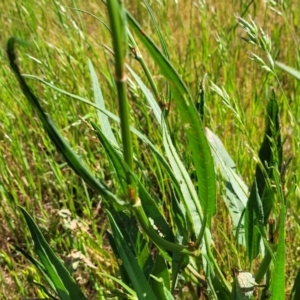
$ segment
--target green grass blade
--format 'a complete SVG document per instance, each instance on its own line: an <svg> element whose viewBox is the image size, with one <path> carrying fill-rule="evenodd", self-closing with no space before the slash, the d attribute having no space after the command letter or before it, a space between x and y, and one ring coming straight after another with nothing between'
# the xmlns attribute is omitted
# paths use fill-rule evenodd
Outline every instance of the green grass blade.
<svg viewBox="0 0 300 300"><path fill-rule="evenodd" d="M160 212L159 208L157 204L139 180L138 183L139 196L146 214L149 218L153 220L153 226L158 229L157 230L164 238L165 239L171 242L174 242L174 235L172 230L170 226L167 222L163 215Z"/></svg>
<svg viewBox="0 0 300 300"><path fill-rule="evenodd" d="M208 216L212 216L215 212L216 208L216 185L213 161L209 146L198 114L193 102L191 95L187 88L169 61L160 51L157 47L143 31L131 15L127 12L128 21L136 34L156 63L160 68L161 72L169 82L173 97L181 117L183 125L189 141L188 147L192 154L198 180L199 184L199 193L200 201L202 202L203 210Z"/></svg>
<svg viewBox="0 0 300 300"><path fill-rule="evenodd" d="M112 201L121 205L125 202L117 198L106 186L93 176L93 175L82 162L74 152L66 141L60 134L53 122L49 117L44 111L40 104L39 100L34 94L20 73L19 67L16 63L16 56L14 48L16 43L18 42L18 38L12 37L8 40L7 47L7 51L9 59L10 65L15 75L19 82L22 91L31 105L36 110L45 130L54 144L58 150L64 157L72 169L89 185L97 192L106 198L106 200Z"/></svg>
<svg viewBox="0 0 300 300"><path fill-rule="evenodd" d="M40 231L31 217L23 207L19 207L26 221L28 227L31 233L32 238L34 242L34 251L38 256L45 271L55 287L55 291L61 300L70 300L74 299L83 300L87 300L68 271L57 257L53 252Z"/></svg>
<svg viewBox="0 0 300 300"><path fill-rule="evenodd" d="M154 26L155 30L156 33L159 39L162 51L166 58L169 59L169 54L167 48L167 43L166 43L164 38L163 35L160 30L157 22L153 12L148 1L146 0L144 0L144 5L145 3L146 8ZM170 103L171 99L170 87L168 83L167 82L165 97L166 101ZM140 60L142 67L145 62L143 61L142 63ZM168 112L169 111L166 111L166 115ZM146 69L144 68L143 68L144 70Z"/></svg>
<svg viewBox="0 0 300 300"><path fill-rule="evenodd" d="M88 63L91 76L94 94L95 104L99 107L103 109L105 109L105 105L103 97L99 83L93 64L92 64L91 60L88 60ZM98 118L102 131L110 142L115 146L119 145L118 144L115 137L111 127L110 124L108 117L103 113L99 110L97 110L98 116Z"/></svg>
<svg viewBox="0 0 300 300"><path fill-rule="evenodd" d="M106 236L114 254L117 261L121 261L121 258L114 238L112 233L108 230L106 230ZM118 266L119 272L119 276L124 284L128 286L132 286L131 281L123 264L119 264Z"/></svg>
<svg viewBox="0 0 300 300"><path fill-rule="evenodd" d="M275 65L286 72L294 77L299 80L300 80L300 72L293 68L281 62L275 61Z"/></svg>
<svg viewBox="0 0 300 300"><path fill-rule="evenodd" d="M154 26L154 27L159 39L163 52L163 53L169 60L169 56L167 48L166 43L160 30L157 22L154 15L152 10L147 0L144 0L145 5L149 15L151 19Z"/></svg>
<svg viewBox="0 0 300 300"><path fill-rule="evenodd" d="M124 290L126 290L131 296L136 297L136 294L134 290L132 289L121 280L109 274L105 273L99 273L99 275L101 275L111 279L124 288Z"/></svg>
<svg viewBox="0 0 300 300"><path fill-rule="evenodd" d="M139 299L152 300L157 299L155 295L147 281L140 267L134 254L133 254L128 246L128 242L125 240L112 215L108 210L107 214L113 234L113 237L123 264L131 281L135 291Z"/></svg>
<svg viewBox="0 0 300 300"><path fill-rule="evenodd" d="M277 194L280 201L281 207L279 219L279 238L278 242L276 255L276 259L274 263L274 270L272 278L271 287L272 300L280 300L285 299L285 279L286 275L285 272L285 256L286 252L285 249L286 245L285 230L286 221L285 223L286 215L286 206L280 181L279 171L273 168L273 173L276 186Z"/></svg>
<svg viewBox="0 0 300 300"><path fill-rule="evenodd" d="M252 262L252 261L259 253L260 242L261 236L257 227L257 223L256 223L258 207L257 203L261 202L259 195L259 192L257 186L256 181L255 181L252 187L246 209L245 214L245 229L246 243L247 253L250 263Z"/></svg>
<svg viewBox="0 0 300 300"><path fill-rule="evenodd" d="M36 287L37 286L45 293L47 297L50 297L48 298L42 298L44 299L51 300L49 299L55 300L59 300L59 299L52 296L47 290L45 286L35 281L33 281L33 283Z"/></svg>
<svg viewBox="0 0 300 300"><path fill-rule="evenodd" d="M122 152L117 152L117 151L108 140L105 134L101 130L95 123L91 123L93 127L96 132L98 138L104 147L108 156L113 164L117 175L118 177L119 184L123 187L123 192L126 193L127 189L127 185L126 180L127 176L127 172L129 172L129 169L126 164L122 158L120 154Z"/></svg>
<svg viewBox="0 0 300 300"><path fill-rule="evenodd" d="M153 260L149 252L149 246L144 236L145 235L141 235L135 219L131 214L127 214L123 212L115 211L110 210L111 215L113 216L114 220L118 227L123 237L127 242L128 248L136 259L146 279L148 280L150 272L153 266ZM120 258L119 251L117 245L113 236L110 236L110 242L114 250L115 255ZM126 273L125 282L131 286L130 282L127 271ZM148 265L144 264L149 260L152 261L152 265L150 261L148 266L152 266L150 270L147 269Z"/></svg>
<svg viewBox="0 0 300 300"><path fill-rule="evenodd" d="M54 286L52 281L49 277L46 270L42 264L37 260L35 259L25 251L16 245L13 246L16 248L17 252L18 251L34 265L41 273L48 283L54 292L56 290L55 286Z"/></svg>

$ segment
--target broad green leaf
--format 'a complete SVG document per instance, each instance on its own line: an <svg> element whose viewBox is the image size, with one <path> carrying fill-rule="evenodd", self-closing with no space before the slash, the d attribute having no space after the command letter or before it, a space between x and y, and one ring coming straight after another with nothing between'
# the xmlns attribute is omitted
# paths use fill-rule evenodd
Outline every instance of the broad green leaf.
<svg viewBox="0 0 300 300"><path fill-rule="evenodd" d="M135 291L139 299L152 300L156 300L157 298L153 292L144 275L142 271L134 254L133 254L128 246L128 241L125 240L111 213L107 210L107 215L109 220L113 235L112 235L114 240L123 264L131 281Z"/></svg>
<svg viewBox="0 0 300 300"><path fill-rule="evenodd" d="M151 247L149 249L149 244L145 239L143 244L141 242L139 248L137 252L139 253L138 258L138 262L143 271L144 274L148 282L149 282L150 275L154 265L154 263L151 251L152 250Z"/></svg>
<svg viewBox="0 0 300 300"><path fill-rule="evenodd" d="M61 300L70 300L74 299L83 300L87 300L72 277L68 271L62 263L53 252L40 231L31 217L23 207L19 207L25 219L33 240L34 242L34 251L38 256L48 277L46 278L51 280L52 284L51 286L55 287L55 291Z"/></svg>
<svg viewBox="0 0 300 300"><path fill-rule="evenodd" d="M143 185L140 180L138 180L138 184L139 196L142 202L144 210L148 217L151 222L153 222L153 225L157 232L167 240L171 242L174 242L174 236L172 230L164 217L160 212L159 208L154 200Z"/></svg>
<svg viewBox="0 0 300 300"><path fill-rule="evenodd" d="M16 63L16 56L14 47L18 40L17 38L12 37L8 40L7 47L7 51L9 59L10 65L15 75L19 82L22 91L31 105L35 110L38 114L38 116L42 123L44 128L51 140L55 145L57 149L64 157L72 169L91 187L97 192L103 196L106 200L111 201L120 205L124 205L126 203L119 199L102 183L92 174L82 162L59 132L55 125L48 115L44 111L40 104L39 100L34 94L24 79L21 75L18 65Z"/></svg>

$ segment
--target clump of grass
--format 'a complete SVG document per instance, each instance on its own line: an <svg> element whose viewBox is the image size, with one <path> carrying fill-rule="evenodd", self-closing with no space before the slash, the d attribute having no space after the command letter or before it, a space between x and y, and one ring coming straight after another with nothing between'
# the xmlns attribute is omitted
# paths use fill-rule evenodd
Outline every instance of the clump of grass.
<svg viewBox="0 0 300 300"><path fill-rule="evenodd" d="M252 142L242 105L239 97L232 100L227 90L234 90L225 79L225 87L220 89L216 84L212 84L213 91L220 95L225 105L216 113L204 99L212 95L210 91L202 94L199 116L194 104L192 84L186 85L171 63L174 53L168 53L166 40L152 15L152 19L162 51L145 33L131 15L127 15L117 2L111 1L109 9L114 52L106 46L107 52L100 58L108 61L108 69L101 74L107 84L107 90L98 82L92 61L87 64L91 75L95 104L75 95L85 91L77 86L72 94L56 87L57 83L47 83L54 91L56 97L69 96L98 108L97 118L90 122L90 115L69 120L61 114L62 124L72 124L78 141L88 148L78 146L74 152L46 114L48 102L42 104L30 89L15 64L14 39L10 39L8 51L11 65L26 96L35 109L52 141L72 169L83 179L79 182L73 178L64 163L47 140L41 141L50 149L53 160L49 163L53 180L59 180L62 190L57 192L57 199L67 191L65 201L55 200L48 211L54 216L50 223L65 225L57 231L68 241L62 248L62 238L52 239L51 247L69 254L71 247L83 252L80 261L92 268L82 257L94 257L104 272L90 272L90 280L99 297L115 296L119 297L171 299L176 295L182 299L187 297L182 288L186 288L191 298L199 298L200 294L213 299L222 295L222 299L250 297L256 284L261 282L266 273L266 283L263 293L283 298L284 287L284 226L289 193L285 191L282 155L282 144L280 134L278 96L268 90L268 100L265 135L259 153L252 147L261 140ZM27 212L22 210L35 243L35 249L43 266L23 251L44 276L44 280L33 271L35 280L44 286L38 293L45 295L46 289L61 298L86 298L70 275L73 269L66 269L56 257ZM244 150L250 161L254 157L257 163L254 181L251 171L247 175L253 183L248 194L247 186L235 171L237 167L228 154L219 138L211 131L204 128L203 123L215 125L209 117L223 113L224 127L228 121L224 117L228 110L233 114L237 127L252 145ZM256 26L255 22L239 18L239 22L246 32L248 40L266 53L266 61L254 53L250 57L278 80L270 40L264 32ZM48 215L41 201L49 184L36 185L32 178L28 161L23 159L24 176L17 180L29 180L28 186L40 192L34 198L37 217L44 218ZM67 34L71 34L66 23L70 20L79 34L81 41L85 39L81 16L76 22L69 18L64 7L56 3L57 15ZM7 182L3 185L8 205L5 216L12 232L16 232L15 226L8 216L9 207L16 208L16 201L19 197ZM65 215L60 206L68 206L73 224L80 224L80 218L88 220L87 229L78 225L70 232L66 231ZM223 248L219 240L228 233L229 237L226 245L236 253L238 264L218 251ZM110 94L118 98L119 118L106 108ZM131 100L138 101L143 108L128 106L126 76L130 77ZM223 189L225 207L216 215L216 202L219 188ZM196 57L190 46L187 52L183 76ZM72 65L73 57L65 53L72 73L70 81L78 80L76 72ZM231 287L230 269L226 267L226 260L234 267L248 271L234 271L234 283ZM224 231L215 229L219 217L227 219ZM124 59L129 56L129 48L137 64L126 65ZM87 168L82 156L90 157L94 166L92 171ZM270 218L279 220L274 230L267 231ZM235 152L230 145L235 143L222 135L231 153ZM162 76L159 86L154 75L158 67ZM115 72L109 61L112 51L115 55ZM108 272L101 262L103 258L110 259ZM152 68L146 55L147 51L157 66ZM107 240L114 254L115 261L107 250ZM130 114L136 113L141 120L140 125ZM25 77L37 80L45 84L45 80L27 75ZM96 136L104 147L96 147ZM43 149L45 158L49 158L49 150ZM24 198L28 211L32 212L32 208ZM279 232L279 240L269 239ZM289 190L295 184L287 179ZM99 209L103 210L100 223L98 216ZM70 181L76 190L67 189ZM18 284L23 295L29 294ZM87 137L82 143L82 129ZM157 128L148 130L148 134L144 135L146 127ZM25 189L17 192L22 195L27 194ZM295 300L298 292L295 287L293 293ZM288 106L288 113L293 117L292 109ZM89 276L83 269L80 276ZM202 16L208 19L208 9ZM25 248L30 249L30 237ZM80 45L75 38L72 45ZM210 53L208 39L205 46ZM208 75L212 80L217 73ZM192 172L194 177L194 182L189 178ZM143 72L137 73L138 65ZM150 17L150 7L146 6ZM272 276L274 272L282 276ZM197 42L191 39L190 45ZM88 184L94 191L88 189Z"/></svg>

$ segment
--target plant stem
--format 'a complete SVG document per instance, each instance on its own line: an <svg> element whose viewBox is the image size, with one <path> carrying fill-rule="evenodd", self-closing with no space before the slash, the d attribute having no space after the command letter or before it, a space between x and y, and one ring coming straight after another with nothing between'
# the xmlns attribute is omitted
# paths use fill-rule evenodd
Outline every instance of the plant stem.
<svg viewBox="0 0 300 300"><path fill-rule="evenodd" d="M115 58L115 80L118 94L119 112L121 123L121 134L124 154L124 159L130 170L133 170L133 153L129 121L129 111L127 95L127 88L126 83L127 79L125 69L125 61L127 49L126 17L124 9L122 4L119 4L117 0L111 0L107 1L107 5L112 34L113 46ZM132 179L129 173L127 175L127 182L130 186L132 183ZM134 196L133 199L129 199L134 202Z"/></svg>
<svg viewBox="0 0 300 300"><path fill-rule="evenodd" d="M137 203L137 204L134 208L134 212L137 219L139 223L144 231L149 237L154 244L158 247L166 251L176 252L179 253L186 254L191 256L195 256L195 252L189 251L187 247L177 244L168 241L162 238L154 229L150 223L142 207L142 206Z"/></svg>

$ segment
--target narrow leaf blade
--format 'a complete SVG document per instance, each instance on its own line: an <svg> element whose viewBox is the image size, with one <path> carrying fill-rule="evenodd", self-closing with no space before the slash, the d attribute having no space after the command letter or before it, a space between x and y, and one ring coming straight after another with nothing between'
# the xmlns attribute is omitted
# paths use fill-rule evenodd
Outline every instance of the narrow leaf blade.
<svg viewBox="0 0 300 300"><path fill-rule="evenodd" d="M157 299L146 279L135 257L129 248L126 240L125 240L112 215L108 210L107 214L113 234L113 237L123 264L132 283L139 299L152 300L157 300Z"/></svg>
<svg viewBox="0 0 300 300"><path fill-rule="evenodd" d="M62 263L53 252L40 231L31 217L23 207L19 207L25 219L29 229L31 233L32 238L34 242L34 247L35 251L39 258L49 278L52 282L55 287L57 293L61 299L66 300L76 299L81 300L87 300L68 271Z"/></svg>

